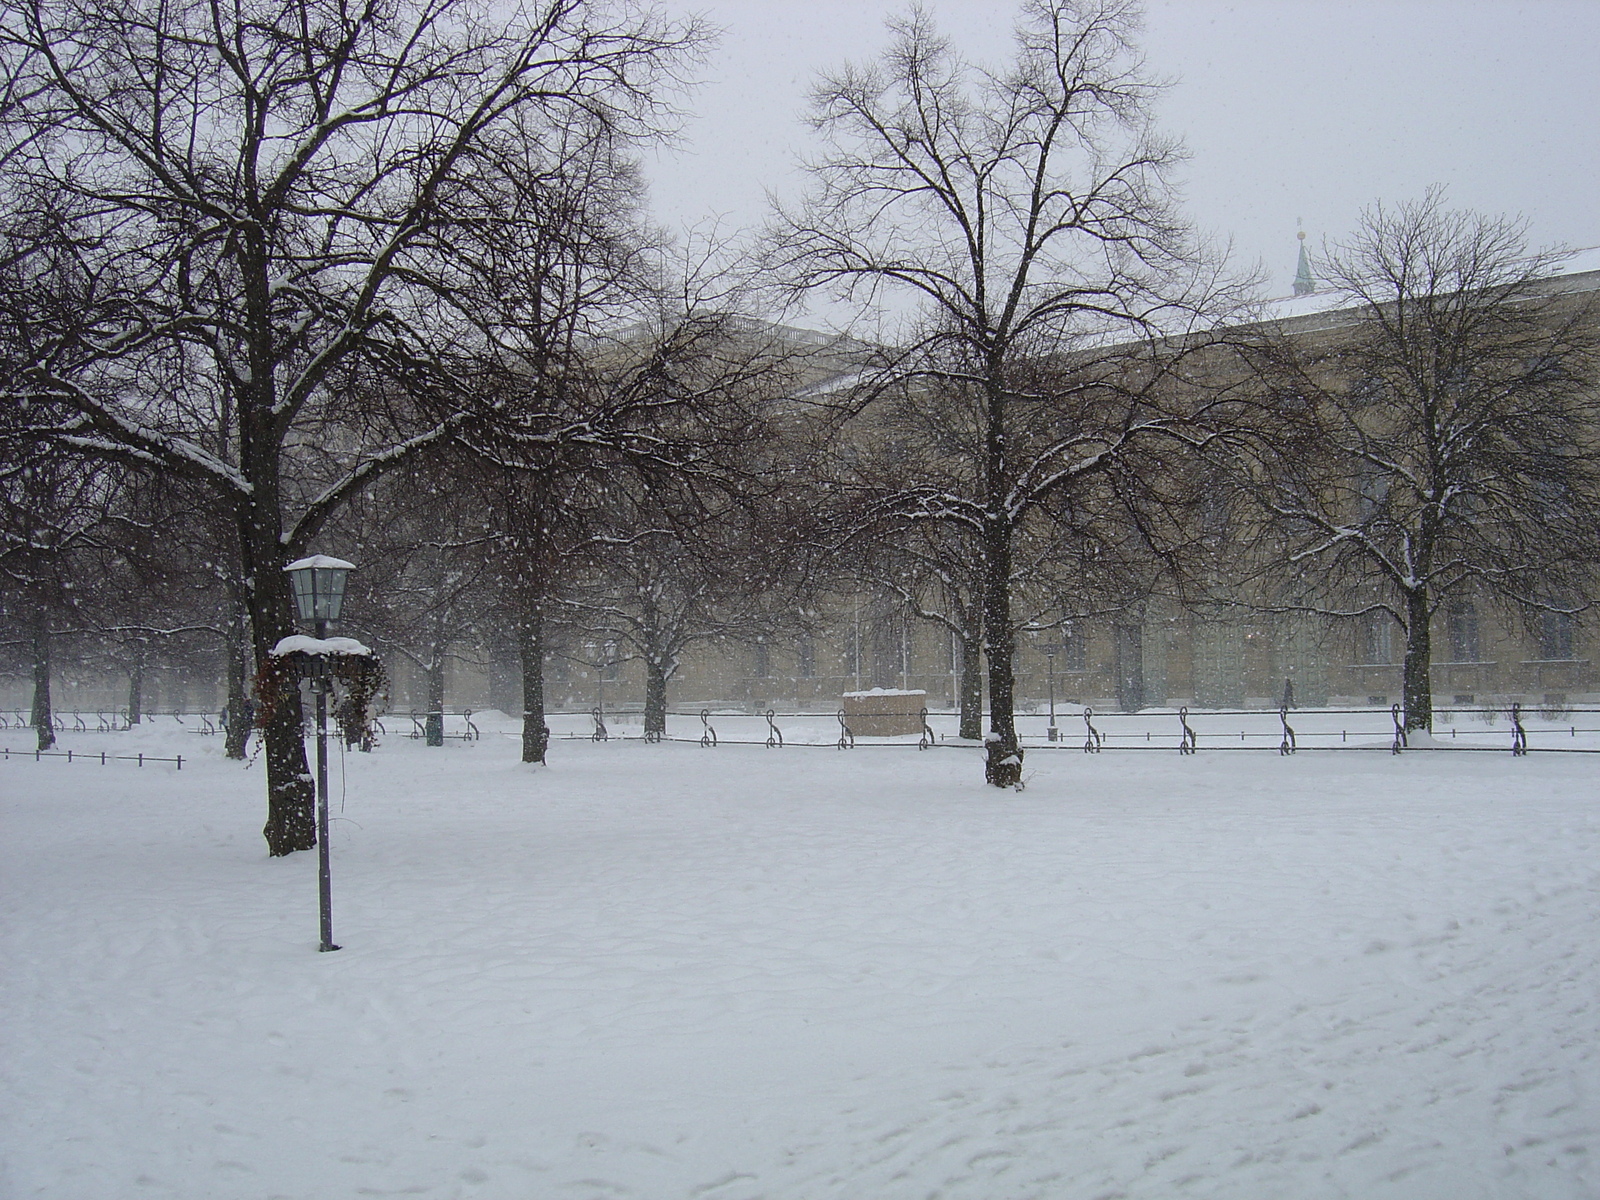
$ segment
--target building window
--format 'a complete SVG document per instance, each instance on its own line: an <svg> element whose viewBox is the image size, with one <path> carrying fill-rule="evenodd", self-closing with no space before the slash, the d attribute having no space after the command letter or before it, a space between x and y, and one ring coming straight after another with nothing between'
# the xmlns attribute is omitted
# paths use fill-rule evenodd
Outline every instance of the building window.
<svg viewBox="0 0 1600 1200"><path fill-rule="evenodd" d="M770 676L770 651L768 645L764 641L756 643L753 651L752 676L756 678L766 678Z"/></svg>
<svg viewBox="0 0 1600 1200"><path fill-rule="evenodd" d="M1365 664L1389 664L1393 662L1393 622L1387 613L1378 613L1368 616L1363 629L1363 641L1361 662Z"/></svg>
<svg viewBox="0 0 1600 1200"><path fill-rule="evenodd" d="M798 677L807 679L815 677L815 644L813 638L809 635L802 635L797 642L796 653L796 673Z"/></svg>
<svg viewBox="0 0 1600 1200"><path fill-rule="evenodd" d="M1230 527L1230 514L1223 488L1207 488L1201 501L1200 520L1202 533L1208 538L1217 539L1226 536Z"/></svg>
<svg viewBox="0 0 1600 1200"><path fill-rule="evenodd" d="M1360 469L1356 481L1357 503L1357 519L1362 522L1372 520L1384 509L1390 486L1390 478L1377 468L1367 464Z"/></svg>
<svg viewBox="0 0 1600 1200"><path fill-rule="evenodd" d="M1390 390L1387 384L1381 377L1374 375L1366 375L1356 381L1349 393L1351 403L1354 408L1369 408L1385 402L1390 394Z"/></svg>
<svg viewBox="0 0 1600 1200"><path fill-rule="evenodd" d="M1447 630L1452 661L1460 663L1480 662L1479 625L1475 606L1472 601L1454 601L1447 608Z"/></svg>
<svg viewBox="0 0 1600 1200"><path fill-rule="evenodd" d="M1567 379L1571 376L1559 354L1544 354L1528 358L1525 382L1532 383L1550 383Z"/></svg>
<svg viewBox="0 0 1600 1200"><path fill-rule="evenodd" d="M1074 622L1069 620L1062 624L1060 632L1061 653L1058 668L1065 671L1083 671L1087 669L1087 640L1082 631Z"/></svg>
<svg viewBox="0 0 1600 1200"><path fill-rule="evenodd" d="M1573 658L1573 622L1570 614L1557 612L1545 612L1541 614L1540 631L1540 657L1545 660L1566 660Z"/></svg>

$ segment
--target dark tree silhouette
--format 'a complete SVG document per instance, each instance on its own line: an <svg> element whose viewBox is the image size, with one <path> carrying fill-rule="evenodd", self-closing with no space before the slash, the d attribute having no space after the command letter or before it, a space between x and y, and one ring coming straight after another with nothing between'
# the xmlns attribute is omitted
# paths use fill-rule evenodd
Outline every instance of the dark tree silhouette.
<svg viewBox="0 0 1600 1200"><path fill-rule="evenodd" d="M1321 335L1283 333L1246 353L1279 411L1279 436L1252 443L1260 450L1233 476L1259 507L1257 560L1275 573L1290 568L1278 591L1304 610L1340 615L1388 615L1404 633L1403 700L1407 729L1431 729L1432 621L1451 598L1485 595L1513 609L1575 613L1586 607L1600 553L1600 462L1588 440L1600 414L1592 300L1566 290L1554 270L1563 256L1557 251L1529 252L1523 222L1448 209L1438 190L1415 203L1368 209L1351 239L1328 247L1315 267L1343 304Z"/></svg>

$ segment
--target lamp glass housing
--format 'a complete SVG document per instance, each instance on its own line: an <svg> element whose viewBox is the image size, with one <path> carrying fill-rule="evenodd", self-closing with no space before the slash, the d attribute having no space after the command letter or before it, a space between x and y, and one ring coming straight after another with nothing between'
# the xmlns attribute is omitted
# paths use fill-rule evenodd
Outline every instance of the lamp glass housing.
<svg viewBox="0 0 1600 1200"><path fill-rule="evenodd" d="M308 622L338 620L341 612L348 573L355 568L350 562L319 555L292 563L284 569L290 575L292 590L299 619Z"/></svg>

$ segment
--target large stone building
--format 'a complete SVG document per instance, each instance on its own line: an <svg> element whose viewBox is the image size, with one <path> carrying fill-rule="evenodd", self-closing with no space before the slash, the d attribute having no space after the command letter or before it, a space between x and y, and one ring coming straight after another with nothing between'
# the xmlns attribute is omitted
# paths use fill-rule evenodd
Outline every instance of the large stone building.
<svg viewBox="0 0 1600 1200"><path fill-rule="evenodd" d="M1020 638L1017 661L1019 708L1042 708L1051 694L1064 711L1077 704L1116 710L1185 705L1198 708L1277 707L1289 691L1297 705L1388 706L1401 700L1402 631L1385 615L1340 620L1236 606L1183 607L1155 597L1107 616L1063 620ZM960 645L946 628L915 617L903 602L884 591L836 594L811 630L694 644L670 684L669 707L680 712L719 707L834 712L843 694L877 687L925 690L930 710L955 708L962 666ZM1436 706L1490 707L1517 701L1546 709L1600 700L1594 661L1600 642L1592 623L1551 612L1521 617L1466 593L1444 604L1433 626L1432 690ZM554 640L546 669L546 704L553 710L638 710L645 694L642 669L620 643L571 632ZM447 707L520 709L520 683L511 646L493 641L459 648L451 663ZM1335 338L1354 318L1332 295L1317 291L1303 249L1292 295L1270 305L1266 322L1292 339ZM817 396L852 385L870 348L842 339L795 329L782 334L809 363L798 376L797 397ZM220 692L202 664L181 672L152 666L148 684L160 689L146 701L155 709L216 710ZM66 712L120 709L126 686L85 671L82 678L63 678L59 706ZM1574 254L1547 286L1583 305L1600 296L1600 249ZM395 710L425 709L426 688L419 671L391 657ZM16 677L0 689L0 709L19 710L27 706L27 681Z"/></svg>
<svg viewBox="0 0 1600 1200"><path fill-rule="evenodd" d="M1020 639L1017 667L1021 708L1042 706L1053 691L1057 704L1128 710L1153 706L1213 708L1276 707L1289 695L1297 705L1386 706L1400 701L1404 635L1387 615L1343 619L1225 606L1185 608L1157 598L1111 617L1071 620ZM924 689L933 710L955 707L961 663L959 647L947 629L912 616L904 605L883 592L839 597L823 630L753 643L701 646L688 655L672 686L672 708L690 710L706 706L790 710L833 710L843 693L876 687ZM1436 706L1490 707L1517 701L1546 709L1596 701L1600 683L1593 666L1596 636L1588 624L1555 611L1520 617L1466 593L1445 603L1433 624L1432 684ZM634 663L601 666L566 658L553 662L547 687L554 704L587 709L604 697L608 707L637 705L643 689ZM1337 337L1355 318L1333 295L1318 292L1302 249L1293 295L1272 304L1266 318L1276 331L1300 339ZM1600 250L1573 256L1549 282L1549 289L1584 305L1600 294ZM849 379L845 370L813 382L816 389Z"/></svg>

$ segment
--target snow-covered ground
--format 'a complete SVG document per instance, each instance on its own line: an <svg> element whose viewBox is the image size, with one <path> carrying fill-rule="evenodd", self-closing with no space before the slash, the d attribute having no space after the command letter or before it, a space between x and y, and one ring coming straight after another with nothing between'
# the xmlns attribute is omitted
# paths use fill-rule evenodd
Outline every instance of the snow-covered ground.
<svg viewBox="0 0 1600 1200"><path fill-rule="evenodd" d="M219 743L163 722L128 733L64 737L77 750L184 756L184 765L1 760L0 1196L212 1200L384 1196L678 1200L1007 1200L1011 1198L1590 1198L1600 1195L1599 759L1584 755L1322 753L1205 754L1035 752L1023 794L982 788L978 752L556 741L549 769L520 765L510 723L486 715L483 740L430 749L403 737L334 762L335 955L316 953L315 856L265 857L261 768L224 763Z"/></svg>

